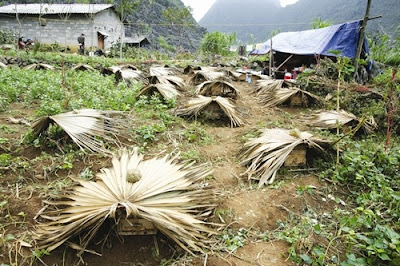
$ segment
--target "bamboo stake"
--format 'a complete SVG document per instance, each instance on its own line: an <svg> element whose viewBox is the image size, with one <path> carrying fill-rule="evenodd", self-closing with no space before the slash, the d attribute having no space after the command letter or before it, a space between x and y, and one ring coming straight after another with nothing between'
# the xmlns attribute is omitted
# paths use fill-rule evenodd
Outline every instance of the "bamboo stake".
<svg viewBox="0 0 400 266"><path fill-rule="evenodd" d="M366 12L364 18L360 32L358 43L357 47L356 56L354 60L355 74L357 77L358 73L358 60L360 57L364 41L366 27L369 19L370 8L371 6L372 0L368 0Z"/></svg>

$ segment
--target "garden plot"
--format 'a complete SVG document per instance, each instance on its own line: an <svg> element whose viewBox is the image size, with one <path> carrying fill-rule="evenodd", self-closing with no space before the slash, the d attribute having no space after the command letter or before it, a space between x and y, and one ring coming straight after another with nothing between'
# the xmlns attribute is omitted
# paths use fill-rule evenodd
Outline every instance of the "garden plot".
<svg viewBox="0 0 400 266"><path fill-rule="evenodd" d="M69 71L27 70L13 68L0 71L8 95L2 105L4 109L0 114L0 176L2 196L0 203L2 237L0 263L15 264L58 264L73 265L82 260L89 265L113 265L140 264L149 265L168 264L219 265L292 265L288 251L290 247L303 254L311 253L317 245L327 246L326 239L317 234L314 222L320 214L328 210L345 208L341 201L342 194L333 194L311 172L296 168L282 168L278 173L280 178L270 185L257 188L258 183L249 181L245 175L246 167L240 165L240 152L246 142L258 136L258 131L265 128L276 128L308 130L307 126L300 122L303 117L312 113L310 109L290 107L267 108L260 103L254 94L255 84L237 81L230 82L241 94L235 103L243 119L242 127L230 127L229 119L218 119L200 116L195 119L185 119L175 116L175 109L195 95L195 86L190 87L176 99L149 95L137 96L143 84L132 82L130 87L124 82L116 84L113 76L103 76L99 73ZM125 112L128 118L120 142L125 147L138 147L147 159L170 153L179 154L180 160L194 160L197 165L204 163L206 169L214 171L201 180L204 186L212 187L215 206L212 213L205 220L218 234L209 236L210 242L201 252L195 252L198 257L192 256L170 238L160 233L155 236L122 236L115 233L113 221L106 221L84 251L79 248L79 238L70 238L73 244L60 246L49 253L44 249L36 249L31 235L38 223L43 221L39 214L46 212L46 200L63 197L65 190L76 184L73 180L94 181L96 174L103 168L110 168L113 162L107 153L93 153L80 149L63 130L56 126L50 127L45 134L37 137L30 133L30 125L37 117L54 115L84 108ZM112 142L103 141L104 147L115 153L119 148ZM298 221L309 219L309 228L298 228ZM177 74L188 83L192 76ZM340 253L340 250L332 250L329 255ZM76 253L82 253L78 259Z"/></svg>

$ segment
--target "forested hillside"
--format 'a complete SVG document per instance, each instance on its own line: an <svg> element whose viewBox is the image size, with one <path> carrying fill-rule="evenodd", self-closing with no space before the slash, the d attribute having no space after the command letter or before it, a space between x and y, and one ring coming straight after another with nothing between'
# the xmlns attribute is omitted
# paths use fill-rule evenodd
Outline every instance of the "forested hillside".
<svg viewBox="0 0 400 266"><path fill-rule="evenodd" d="M327 0L301 0L295 4L282 8L279 4L279 0L248 1L226 0L217 0L213 6L201 20L200 25L204 26L211 31L216 30L226 32L238 32L238 37L243 40L250 40L250 34L254 35L256 41L262 41L268 38L273 31L286 31L311 29L313 19L319 18L336 23L360 19L363 17L366 8L367 0L339 0L335 1ZM400 1L396 0L372 0L371 16L383 15L383 18L371 21L368 27L368 32L372 33L376 31L384 31L391 35L397 35L395 31L400 24Z"/></svg>

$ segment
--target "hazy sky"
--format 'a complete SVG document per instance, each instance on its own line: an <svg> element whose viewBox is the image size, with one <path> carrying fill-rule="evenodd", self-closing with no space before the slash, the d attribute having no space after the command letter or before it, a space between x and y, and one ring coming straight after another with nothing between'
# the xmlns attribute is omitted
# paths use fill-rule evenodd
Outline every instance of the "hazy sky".
<svg viewBox="0 0 400 266"><path fill-rule="evenodd" d="M198 21L205 15L205 14L208 10L214 3L217 0L182 0L183 2L186 6L190 6L193 10L193 16L197 22ZM284 6L297 2L299 0L279 0L281 1L281 5Z"/></svg>

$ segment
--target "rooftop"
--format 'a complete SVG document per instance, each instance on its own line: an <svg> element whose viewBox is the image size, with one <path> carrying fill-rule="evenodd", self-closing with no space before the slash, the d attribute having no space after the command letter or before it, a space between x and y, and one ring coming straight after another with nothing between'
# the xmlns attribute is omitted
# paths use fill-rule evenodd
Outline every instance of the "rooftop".
<svg viewBox="0 0 400 266"><path fill-rule="evenodd" d="M66 13L71 14L78 14L76 13L85 14L94 14L114 6L110 4L18 4L16 5L14 4L4 6L0 7L0 13L5 14L17 14L15 13L24 14L44 14L42 15L51 14L62 14Z"/></svg>

